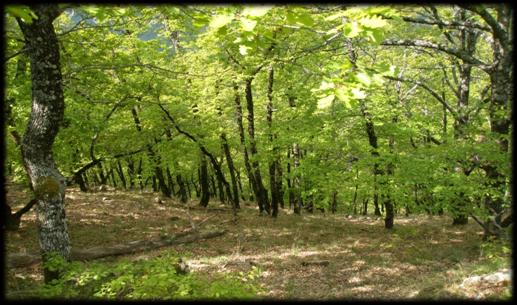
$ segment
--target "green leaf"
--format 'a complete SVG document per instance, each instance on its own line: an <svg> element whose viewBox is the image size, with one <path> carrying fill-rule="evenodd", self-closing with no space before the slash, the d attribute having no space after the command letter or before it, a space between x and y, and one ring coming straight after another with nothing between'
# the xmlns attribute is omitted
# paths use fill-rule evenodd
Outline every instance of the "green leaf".
<svg viewBox="0 0 517 305"><path fill-rule="evenodd" d="M243 15L256 17L260 17L266 14L271 8L272 10L272 6L266 6L260 5L262 6L249 6L245 8L242 12Z"/></svg>
<svg viewBox="0 0 517 305"><path fill-rule="evenodd" d="M346 108L351 109L352 107L350 103L350 99L349 97L348 90L345 89L347 88L340 86L342 87L336 88L335 93L337 98L342 101L344 102Z"/></svg>
<svg viewBox="0 0 517 305"><path fill-rule="evenodd" d="M247 18L243 18L239 21L241 21L241 25L244 30L247 31L253 31L257 23L257 21L248 19Z"/></svg>
<svg viewBox="0 0 517 305"><path fill-rule="evenodd" d="M370 86L371 84L371 79L369 75L363 72L360 72L356 74L356 77L359 82L367 86Z"/></svg>
<svg viewBox="0 0 517 305"><path fill-rule="evenodd" d="M387 23L386 20L385 20L380 17L374 16L370 16L372 17L364 17L359 20L360 24L365 27L372 28L381 28L385 26L386 26Z"/></svg>
<svg viewBox="0 0 517 305"><path fill-rule="evenodd" d="M287 23L291 25L296 24L297 20L296 16L291 12L288 12L286 15L286 17Z"/></svg>
<svg viewBox="0 0 517 305"><path fill-rule="evenodd" d="M380 44L382 41L384 37L384 33L383 30L379 29L374 29L367 31L367 35L370 39L372 41L377 44Z"/></svg>
<svg viewBox="0 0 517 305"><path fill-rule="evenodd" d="M299 14L297 18L297 21L302 24L309 27L313 26L315 22L314 21L312 17L309 13L301 13L303 14Z"/></svg>
<svg viewBox="0 0 517 305"><path fill-rule="evenodd" d="M358 99L362 99L366 98L366 93L360 89L358 88L353 88L352 90L351 88L352 95L353 93L354 98Z"/></svg>
<svg viewBox="0 0 517 305"><path fill-rule="evenodd" d="M362 30L363 29L359 27L358 23L354 21L345 25L343 28L343 32L346 37L351 38L358 36Z"/></svg>
<svg viewBox="0 0 517 305"><path fill-rule="evenodd" d="M335 87L334 83L330 82L331 83L324 81L322 81L322 82L319 89L322 90L330 89Z"/></svg>
<svg viewBox="0 0 517 305"><path fill-rule="evenodd" d="M24 23L31 24L33 20L34 19L38 19L37 15L27 6L9 6L7 7L6 8L6 12L10 14L11 16L21 18Z"/></svg>
<svg viewBox="0 0 517 305"><path fill-rule="evenodd" d="M247 55L248 51L248 47L244 45L240 45L239 48L239 53L244 56Z"/></svg>
<svg viewBox="0 0 517 305"><path fill-rule="evenodd" d="M192 23L195 27L200 28L207 25L210 21L210 19L208 17L204 16L197 16L193 18L193 23Z"/></svg>
<svg viewBox="0 0 517 305"><path fill-rule="evenodd" d="M332 94L328 96L320 99L319 98L318 103L317 105L318 109L323 109L329 107L333 101L336 95Z"/></svg>
<svg viewBox="0 0 517 305"><path fill-rule="evenodd" d="M324 21L331 21L344 16L346 15L346 11L342 11L340 12L339 12L335 14L325 17Z"/></svg>
<svg viewBox="0 0 517 305"><path fill-rule="evenodd" d="M229 15L217 15L211 20L210 25L211 28L220 28L231 22L233 20L233 16Z"/></svg>

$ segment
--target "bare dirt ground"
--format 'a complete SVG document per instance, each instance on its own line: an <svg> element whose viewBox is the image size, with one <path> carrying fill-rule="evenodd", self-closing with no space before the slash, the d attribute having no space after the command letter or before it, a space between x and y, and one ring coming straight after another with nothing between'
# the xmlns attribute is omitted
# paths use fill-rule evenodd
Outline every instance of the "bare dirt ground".
<svg viewBox="0 0 517 305"><path fill-rule="evenodd" d="M190 203L191 208L172 199L164 200L163 205L154 201L157 194L114 190L92 193L82 193L76 188L69 188L66 195L66 209L73 248L83 249L110 245L173 234L191 226L191 222L202 223L203 229L222 228L229 230L225 235L212 239L134 254L126 257L141 259L154 257L165 251L176 251L186 257L192 271L208 274L248 271L255 265L263 272L259 280L262 297L278 299L310 299L314 300L333 299L498 299L510 296L511 282L466 288L461 285L464 278L483 272L477 266L490 264L483 254L482 230L474 221L465 226L451 226L451 218L435 216L396 217L394 231L384 230L382 218L325 214L320 212L298 216L282 209L277 219L259 216L254 204L243 204L236 224L232 221L231 208L212 201L207 209L198 208L196 200ZM23 216L20 229L16 232L6 232L6 253L39 253L34 210ZM9 269L6 273L6 296L20 289L20 280L42 282L41 266L36 264L28 267ZM15 212L28 201L28 195L20 187L9 185L7 199ZM510 252L505 259L510 267Z"/></svg>

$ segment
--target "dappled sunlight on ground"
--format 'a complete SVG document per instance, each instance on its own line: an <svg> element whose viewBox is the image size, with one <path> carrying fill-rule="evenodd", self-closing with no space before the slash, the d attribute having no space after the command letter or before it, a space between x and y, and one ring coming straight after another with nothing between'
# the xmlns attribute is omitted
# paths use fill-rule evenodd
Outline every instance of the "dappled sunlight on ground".
<svg viewBox="0 0 517 305"><path fill-rule="evenodd" d="M255 267L262 271L260 282L263 288L262 297L301 299L386 299L444 297L457 295L457 289L453 292L446 289L460 283L447 281L453 278L445 272L461 268L461 264L479 259L480 227L473 223L460 227L452 227L450 217L418 216L396 218L394 230L384 230L384 220L378 217L323 214L316 212L312 214L294 215L291 211L281 210L277 219L269 217L259 217L255 206L243 203L236 224L232 222L231 208L212 201L207 208L200 208L195 200L186 205L172 199L166 199L162 205L153 200L157 195L151 193L112 191L92 193L83 193L74 188L67 191L66 210L73 247L81 249L170 235L190 228L192 222L199 223L205 228L225 228L228 233L217 238L125 256L133 260L148 259L172 250L183 253L192 271L213 274L248 271ZM8 232L6 246L8 252L39 253L34 210L23 217L20 231ZM16 270L16 274L42 280L38 265ZM15 211L29 200L23 193L9 192L9 196L18 196L17 201L9 197Z"/></svg>

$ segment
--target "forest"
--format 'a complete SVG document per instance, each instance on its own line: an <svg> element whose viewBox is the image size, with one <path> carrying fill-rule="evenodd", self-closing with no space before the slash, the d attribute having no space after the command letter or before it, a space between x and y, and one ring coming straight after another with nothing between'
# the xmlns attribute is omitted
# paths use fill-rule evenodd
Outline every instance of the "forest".
<svg viewBox="0 0 517 305"><path fill-rule="evenodd" d="M464 299L471 300L507 300L512 298L512 191L513 7L510 3L418 5L281 4L275 5L110 5L44 4L4 6L3 191L4 297L10 300L38 299L123 300L365 300Z"/></svg>

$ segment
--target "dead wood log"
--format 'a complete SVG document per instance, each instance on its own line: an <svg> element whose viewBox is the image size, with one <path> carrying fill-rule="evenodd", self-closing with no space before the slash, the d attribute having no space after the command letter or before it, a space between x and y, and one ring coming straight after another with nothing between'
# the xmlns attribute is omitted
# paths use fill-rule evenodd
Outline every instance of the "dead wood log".
<svg viewBox="0 0 517 305"><path fill-rule="evenodd" d="M139 240L130 242L125 244L121 244L110 246L101 246L83 250L81 249L72 249L71 254L71 259L84 261L97 259L105 257L122 255L151 250L162 247L195 242L195 241L213 238L223 235L227 230L221 229L217 229L205 232L200 232L196 230L190 230L170 236L152 240ZM28 266L40 262L41 258L40 255L15 253L7 255L7 268L15 268Z"/></svg>

